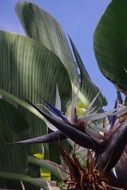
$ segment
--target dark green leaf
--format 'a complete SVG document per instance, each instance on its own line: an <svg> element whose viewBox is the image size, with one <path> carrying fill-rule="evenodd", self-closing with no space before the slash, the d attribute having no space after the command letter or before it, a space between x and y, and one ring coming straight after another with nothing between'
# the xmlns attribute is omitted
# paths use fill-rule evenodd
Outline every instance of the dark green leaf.
<svg viewBox="0 0 127 190"><path fill-rule="evenodd" d="M0 148L0 171L15 172L23 174L27 173L27 150L25 146L18 145L2 144L4 143L11 142L16 140L20 138L27 137L29 136L29 129L30 129L28 124L21 113L13 106L10 104L2 100L0 100L0 143L1 141Z"/></svg>
<svg viewBox="0 0 127 190"><path fill-rule="evenodd" d="M96 85L92 82L88 73L82 61L77 49L76 48L73 42L70 37L70 40L74 54L79 67L80 72L81 84L80 89L82 93L86 99L89 104L92 102L92 101L100 91L98 87L96 87ZM106 100L102 95L101 93L100 93L94 103L93 106L94 108L96 105L96 108L104 106L107 104Z"/></svg>
<svg viewBox="0 0 127 190"><path fill-rule="evenodd" d="M37 42L31 39L20 36L15 34L4 32L0 32L0 55L1 59L0 60L0 88L9 92L21 98L26 98L37 103L42 103L40 96L44 98L49 102L54 103L55 99L56 91L56 85L58 85L60 96L62 100L62 106L65 110L65 104L70 97L71 91L71 86L68 74L66 70L58 57L53 53L46 48L45 48Z"/></svg>
<svg viewBox="0 0 127 190"><path fill-rule="evenodd" d="M125 93L127 93L127 1L125 0L114 0L116 1L112 1L110 5L109 5L97 26L94 35L94 45L95 55L100 69L105 76L119 88Z"/></svg>
<svg viewBox="0 0 127 190"><path fill-rule="evenodd" d="M49 102L53 105L55 101L56 91L57 85L59 90L59 91L62 102L62 109L66 111L66 102L70 99L71 95L71 85L68 73L60 60L55 54L34 40L20 36L15 34L4 32L0 32L0 58L1 56L0 63L0 88L22 99L25 97L26 98L38 104L42 103L41 97L45 98ZM29 123L31 127L31 137L40 135L48 133L45 123L39 120L35 117L27 112L21 110L24 115Z"/></svg>

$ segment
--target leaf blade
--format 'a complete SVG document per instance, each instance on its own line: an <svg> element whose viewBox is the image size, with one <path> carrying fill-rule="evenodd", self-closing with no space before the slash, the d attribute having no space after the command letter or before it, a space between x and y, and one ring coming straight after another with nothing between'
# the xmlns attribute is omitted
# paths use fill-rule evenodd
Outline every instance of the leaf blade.
<svg viewBox="0 0 127 190"><path fill-rule="evenodd" d="M126 43L127 23L127 18L126 20L127 14L126 10L127 8L127 3L125 0L119 1L121 0L115 0L117 1L112 1L110 5L109 5L97 26L94 33L94 49L97 62L101 71L105 76L108 79L114 84L122 91L126 94L127 82L127 76L126 72L127 64L127 48Z"/></svg>

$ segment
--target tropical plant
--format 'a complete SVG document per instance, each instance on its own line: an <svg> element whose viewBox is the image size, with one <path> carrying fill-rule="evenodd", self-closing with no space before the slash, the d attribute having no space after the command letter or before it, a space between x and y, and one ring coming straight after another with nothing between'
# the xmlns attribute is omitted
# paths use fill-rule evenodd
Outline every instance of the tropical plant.
<svg viewBox="0 0 127 190"><path fill-rule="evenodd" d="M1 188L36 189L42 188L51 190L54 189L68 189L72 190L97 189L127 189L126 177L126 136L127 131L126 126L127 123L126 118L127 109L126 104L126 45L127 4L126 0L112 0L97 26L94 35L94 45L95 55L100 68L103 73L117 88L117 98L114 109L108 112L104 111L103 108L107 103L100 91L91 80L89 75L86 70L79 54L73 42L69 36L70 42L73 51L72 53L65 36L60 26L53 17L32 3L18 3L16 9L17 14L23 26L28 37L24 37L16 34L0 31L0 91L1 95L0 104L0 118L1 140L0 151L1 155L0 162L0 184ZM57 183L50 183L40 176L40 167L50 170L53 174L52 179L56 179ZM51 159L49 160L36 159L33 155L39 155L40 158ZM48 142L50 145L43 145ZM125 100L121 97L125 95ZM119 91L122 91L122 96Z"/></svg>

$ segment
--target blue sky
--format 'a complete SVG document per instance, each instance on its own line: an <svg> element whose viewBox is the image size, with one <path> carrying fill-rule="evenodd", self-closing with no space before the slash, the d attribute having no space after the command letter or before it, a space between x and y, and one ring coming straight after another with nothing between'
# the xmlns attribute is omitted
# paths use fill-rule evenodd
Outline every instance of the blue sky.
<svg viewBox="0 0 127 190"><path fill-rule="evenodd" d="M77 47L84 63L86 68L90 75L92 80L98 86L102 92L106 97L109 103L108 108L112 108L113 105L115 100L115 91L113 85L105 78L103 76L100 72L97 65L94 54L93 49L93 33L96 26L101 16L108 5L111 1L112 0L31 0L31 2L35 3L39 6L47 11L53 16L57 19L57 20L62 26L65 32L66 33L70 35ZM23 35L24 35L24 33L21 25L16 15L15 10L15 6L18 1L19 3L19 0L1 0L0 3L0 30L4 30L19 33Z"/></svg>

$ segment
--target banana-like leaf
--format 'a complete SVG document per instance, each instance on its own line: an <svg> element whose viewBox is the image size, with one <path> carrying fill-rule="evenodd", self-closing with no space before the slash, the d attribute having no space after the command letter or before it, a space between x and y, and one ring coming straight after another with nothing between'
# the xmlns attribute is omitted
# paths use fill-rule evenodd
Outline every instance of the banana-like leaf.
<svg viewBox="0 0 127 190"><path fill-rule="evenodd" d="M61 99L62 109L66 111L66 104L68 100L71 96L71 85L68 73L60 60L55 54L34 40L14 34L0 31L0 58L1 56L0 63L0 88L20 98L26 98L39 104L42 102L41 97L45 98L49 103L50 101L53 105L55 101L56 90L56 86L58 86L59 91ZM35 117L29 113L23 110L22 112L27 119L30 124L31 128L31 137L38 136L47 133L48 131L45 123L39 120Z"/></svg>
<svg viewBox="0 0 127 190"><path fill-rule="evenodd" d="M34 40L14 34L0 31L0 58L1 56L0 63L0 88L17 96L21 98L26 98L37 103L41 103L40 97L42 97L49 102L54 103L54 99L56 92L56 85L58 86L62 104L62 108L65 109L65 105L71 94L71 86L69 77L67 72L59 58L53 53L49 50ZM39 96L35 93L38 92Z"/></svg>
<svg viewBox="0 0 127 190"><path fill-rule="evenodd" d="M28 167L27 162L27 154L28 148L27 150L25 146L17 145L5 144L6 141L6 143L11 142L17 139L22 138L25 136L29 136L29 129L30 129L29 125L21 113L13 106L9 103L6 102L2 100L0 100L0 143L1 141L0 148L0 171L9 172L14 172L22 174L26 174L27 172Z"/></svg>
<svg viewBox="0 0 127 190"><path fill-rule="evenodd" d="M97 61L97 62L102 73L121 90L126 94L127 92L127 39L127 1L125 0L116 0L111 2L111 3L106 10L104 14L100 20L95 30L94 37L94 46L95 54Z"/></svg>
<svg viewBox="0 0 127 190"><path fill-rule="evenodd" d="M4 99L8 99L10 101L14 104L20 105L22 107L32 114L36 116L38 119L43 120L47 123L47 126L51 125L50 124L45 118L41 113L40 115L40 112L30 104L26 102L11 94L5 91L0 89L0 93L2 94L2 98ZM63 133L57 130L57 131L51 133L43 136L40 138L41 137L36 137L32 139L30 139L26 142L26 141L25 139L26 145L27 143L30 144L34 142L32 141L36 141L36 143L39 143L54 142L55 138L57 140L60 138L65 139L66 137ZM23 138L24 140L24 135Z"/></svg>
<svg viewBox="0 0 127 190"><path fill-rule="evenodd" d="M70 49L65 36L62 30L60 25L57 23L55 19L43 10L38 7L34 4L24 2L26 3L21 3L17 4L16 10L20 20L28 36L40 42L46 47L53 51L60 58L67 69L72 80L72 86L75 94L76 92L77 94L78 89L76 89L76 85L79 81L78 77L77 68L79 65L79 67L81 74L81 79L83 79L83 81L82 86L80 90L84 97L83 100L86 99L85 102L89 104L99 91L99 90L92 82L88 76L88 74L84 67L82 61L78 59L77 61L78 65L77 65L74 60ZM106 101L104 97L100 94L97 99L96 103L97 103L96 107L101 107L104 105L106 105ZM76 48L74 48L74 44L72 44L72 47L74 51L76 58L79 57L78 52L76 52Z"/></svg>
<svg viewBox="0 0 127 190"><path fill-rule="evenodd" d="M1 89L0 88L0 92L2 96L2 99L6 99L17 105L19 105L33 114L40 119L45 121L45 118L31 105L25 101L7 92Z"/></svg>
<svg viewBox="0 0 127 190"><path fill-rule="evenodd" d="M15 134L21 138L29 137L30 135L30 127L28 123L24 117L19 111L16 107L6 101L2 99L0 99L0 124L4 125L5 127L5 131L7 126L8 127L15 133ZM3 142L1 141L5 142L5 140L1 137L0 141ZM14 136L10 137L13 138L17 138ZM1 132L2 134L2 131Z"/></svg>
<svg viewBox="0 0 127 190"><path fill-rule="evenodd" d="M79 66L80 74L81 79L80 90L86 99L86 103L87 101L89 105L96 96L97 96L97 97L93 105L93 107L100 108L103 106L105 106L107 104L106 100L100 92L99 88L92 82L90 77L86 69L78 52L78 51L70 37L69 37L73 51L78 65ZM98 97L97 95L98 93Z"/></svg>
<svg viewBox="0 0 127 190"><path fill-rule="evenodd" d="M77 66L75 63L70 49L66 38L64 33L61 27L57 21L45 11L40 8L36 5L32 3L24 2L26 3L18 3L16 7L16 11L19 18L22 24L27 35L32 38L40 42L46 47L52 51L60 58L62 62L65 66L68 71L72 81L76 84L78 81L78 77Z"/></svg>

